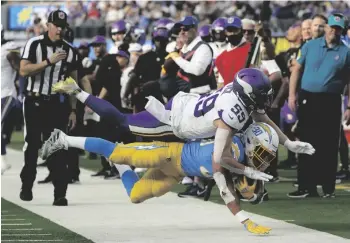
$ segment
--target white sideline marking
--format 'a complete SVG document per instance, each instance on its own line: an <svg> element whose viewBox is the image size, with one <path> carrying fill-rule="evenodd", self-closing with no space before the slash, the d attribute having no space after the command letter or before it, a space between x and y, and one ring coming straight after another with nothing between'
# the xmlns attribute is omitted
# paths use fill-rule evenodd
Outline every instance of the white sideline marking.
<svg viewBox="0 0 350 243"><path fill-rule="evenodd" d="M19 228L15 229L1 229L1 231L40 231L44 229L41 228Z"/></svg>
<svg viewBox="0 0 350 243"><path fill-rule="evenodd" d="M49 233L47 234L1 234L2 238L4 236L48 236L53 234L49 234Z"/></svg>
<svg viewBox="0 0 350 243"><path fill-rule="evenodd" d="M14 224L10 223L5 223L0 225L5 226L28 226L33 224L31 223L21 223L17 224L13 223Z"/></svg>
<svg viewBox="0 0 350 243"><path fill-rule="evenodd" d="M18 215L12 215L8 214L8 215L5 214L0 216L5 217L9 217L16 216Z"/></svg>
<svg viewBox="0 0 350 243"><path fill-rule="evenodd" d="M211 243L215 242L226 243L250 241L248 243L292 243L299 241L306 243L319 243L321 238L323 243L349 243L349 239L295 225L284 221L258 215L247 212L248 216L255 222L273 229L270 235L265 237L255 236L248 233L236 218L232 216L225 206L196 199L181 199L174 193L169 193L161 197L148 200L141 204L132 204L124 189L121 180L105 180L91 177L91 171L81 169L80 179L82 183L78 186L69 186L67 191L68 207L52 207L52 201L53 187L45 185L35 185L33 189L34 199L31 203L21 201L18 195L21 184L19 173L23 165L23 153L8 149L8 155L12 162L12 169L1 178L3 186L1 192L3 198L23 208L52 221L96 243L118 242L143 243L176 243L180 242L191 243ZM37 168L37 179L47 177L47 168ZM34 240L32 241L50 242L50 240ZM321 223L327 222L327 218L323 219ZM23 242L31 242L24 239ZM17 233L31 233L29 232L21 232ZM55 240L63 242L65 240ZM11 240L15 242L20 240Z"/></svg>
<svg viewBox="0 0 350 243"><path fill-rule="evenodd" d="M292 219L288 220L284 220L282 221L289 222L294 222L296 220L290 220Z"/></svg>
<svg viewBox="0 0 350 243"><path fill-rule="evenodd" d="M8 211L1 211L1 213L8 213Z"/></svg>
<svg viewBox="0 0 350 243"><path fill-rule="evenodd" d="M28 239L24 240L15 239L17 240L3 240L2 238L1 242L60 242L64 241L60 239L54 240L26 240Z"/></svg>
<svg viewBox="0 0 350 243"><path fill-rule="evenodd" d="M26 219L0 219L3 221L23 221Z"/></svg>

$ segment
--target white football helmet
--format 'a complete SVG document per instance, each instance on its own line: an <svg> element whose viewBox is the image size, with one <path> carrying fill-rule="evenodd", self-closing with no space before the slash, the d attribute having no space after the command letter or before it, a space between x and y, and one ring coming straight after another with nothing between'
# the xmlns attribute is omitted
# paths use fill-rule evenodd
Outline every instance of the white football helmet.
<svg viewBox="0 0 350 243"><path fill-rule="evenodd" d="M248 166L255 168L260 171L264 171L270 164L273 159L275 158L279 143L279 139L276 131L269 125L265 123L257 122L259 123L254 123L249 126L246 130L244 134L245 148L245 152L247 159Z"/></svg>

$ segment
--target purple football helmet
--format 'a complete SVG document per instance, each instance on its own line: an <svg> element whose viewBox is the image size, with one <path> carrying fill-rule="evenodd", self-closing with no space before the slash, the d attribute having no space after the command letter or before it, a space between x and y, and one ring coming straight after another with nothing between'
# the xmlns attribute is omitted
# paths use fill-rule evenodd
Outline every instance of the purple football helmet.
<svg viewBox="0 0 350 243"><path fill-rule="evenodd" d="M146 35L144 29L136 28L132 28L131 32L132 42L135 43L139 43L140 45L144 45L144 44L146 40Z"/></svg>
<svg viewBox="0 0 350 243"><path fill-rule="evenodd" d="M198 33L202 40L208 43L209 42L211 42L211 34L210 36L211 25L205 25L201 26L198 30Z"/></svg>
<svg viewBox="0 0 350 243"><path fill-rule="evenodd" d="M164 28L168 30L169 31L171 30L174 25L174 21L168 18L162 18L158 20L155 25L154 30L156 30L160 28Z"/></svg>
<svg viewBox="0 0 350 243"><path fill-rule="evenodd" d="M174 21L170 19L166 18L162 18L157 21L154 27L154 29L152 34L153 38L161 37L162 38L169 38L170 36L171 29L172 29L174 25Z"/></svg>
<svg viewBox="0 0 350 243"><path fill-rule="evenodd" d="M226 38L225 33L225 28L227 19L223 17L219 17L212 23L211 30L211 34L213 38L214 41L223 42L224 42Z"/></svg>
<svg viewBox="0 0 350 243"><path fill-rule="evenodd" d="M163 28L159 28L159 29L154 30L152 34L152 37L155 38L163 38L168 39L170 34L170 33L167 29Z"/></svg>
<svg viewBox="0 0 350 243"><path fill-rule="evenodd" d="M273 98L273 92L271 84L269 79L263 72L258 69L254 68L244 68L237 73L233 81L233 88L234 92L238 95L247 107L251 110L263 110L271 106Z"/></svg>
<svg viewBox="0 0 350 243"><path fill-rule="evenodd" d="M123 20L119 20L112 24L111 29L111 34L123 33L125 34L129 28L127 27L129 27L127 23Z"/></svg>

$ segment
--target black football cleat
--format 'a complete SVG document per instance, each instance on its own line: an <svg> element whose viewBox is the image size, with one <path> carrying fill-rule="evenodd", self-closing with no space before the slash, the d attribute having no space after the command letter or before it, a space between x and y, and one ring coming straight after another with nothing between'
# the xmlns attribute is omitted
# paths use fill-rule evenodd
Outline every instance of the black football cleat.
<svg viewBox="0 0 350 243"><path fill-rule="evenodd" d="M32 190L22 189L21 190L20 195L19 195L21 200L26 201L31 201L33 198Z"/></svg>
<svg viewBox="0 0 350 243"><path fill-rule="evenodd" d="M56 199L55 199L53 203L54 206L68 206L68 202L66 198L64 197Z"/></svg>

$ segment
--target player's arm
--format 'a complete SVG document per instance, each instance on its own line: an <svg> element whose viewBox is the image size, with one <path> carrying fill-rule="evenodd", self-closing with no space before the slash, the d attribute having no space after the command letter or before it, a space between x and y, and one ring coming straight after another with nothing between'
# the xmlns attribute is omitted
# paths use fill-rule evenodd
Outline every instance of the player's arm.
<svg viewBox="0 0 350 243"><path fill-rule="evenodd" d="M214 164L217 164L237 174L243 174L250 178L259 180L268 181L273 178L273 177L264 173L247 166L245 166L237 161L232 154L232 138L236 131L234 130L221 120L214 120L214 124L217 128L215 136L214 145L213 159L213 173L218 172L214 169L218 168Z"/></svg>
<svg viewBox="0 0 350 243"><path fill-rule="evenodd" d="M237 195L234 190L234 187L230 173L219 165L213 163L213 168L216 167L216 171L213 176L216 183L220 191L220 194L226 205L230 211L249 232L255 234L268 234L271 230L271 228L265 227L252 222L243 210L241 210L239 203L239 199Z"/></svg>
<svg viewBox="0 0 350 243"><path fill-rule="evenodd" d="M252 117L255 122L262 122L266 123L270 125L274 128L278 135L280 144L284 145L284 144L288 139L288 138L280 129L267 115L266 113L260 113L256 111L253 111L252 113Z"/></svg>
<svg viewBox="0 0 350 243"><path fill-rule="evenodd" d="M288 139L288 138L280 129L266 114L267 113L261 113L253 110L252 117L255 122L261 122L266 123L273 127L277 133L279 138L279 143L283 145L289 150L296 153L303 153L311 155L314 154L315 150L311 144L299 141L292 141Z"/></svg>
<svg viewBox="0 0 350 243"><path fill-rule="evenodd" d="M10 64L13 69L17 71L19 70L20 58L20 57L19 53L14 51L10 51L7 55L6 57Z"/></svg>
<svg viewBox="0 0 350 243"><path fill-rule="evenodd" d="M236 132L236 131L231 128L227 125L220 119L214 121L214 124L217 128L215 136L214 144L213 161L215 164L219 164L227 169L232 171L235 167L239 169L244 170L244 165L239 163L236 159L233 158L231 149L232 137Z"/></svg>
<svg viewBox="0 0 350 243"><path fill-rule="evenodd" d="M46 60L36 64L34 64L27 60L21 60L20 65L20 75L24 77L34 75L40 72L50 65L48 63Z"/></svg>

